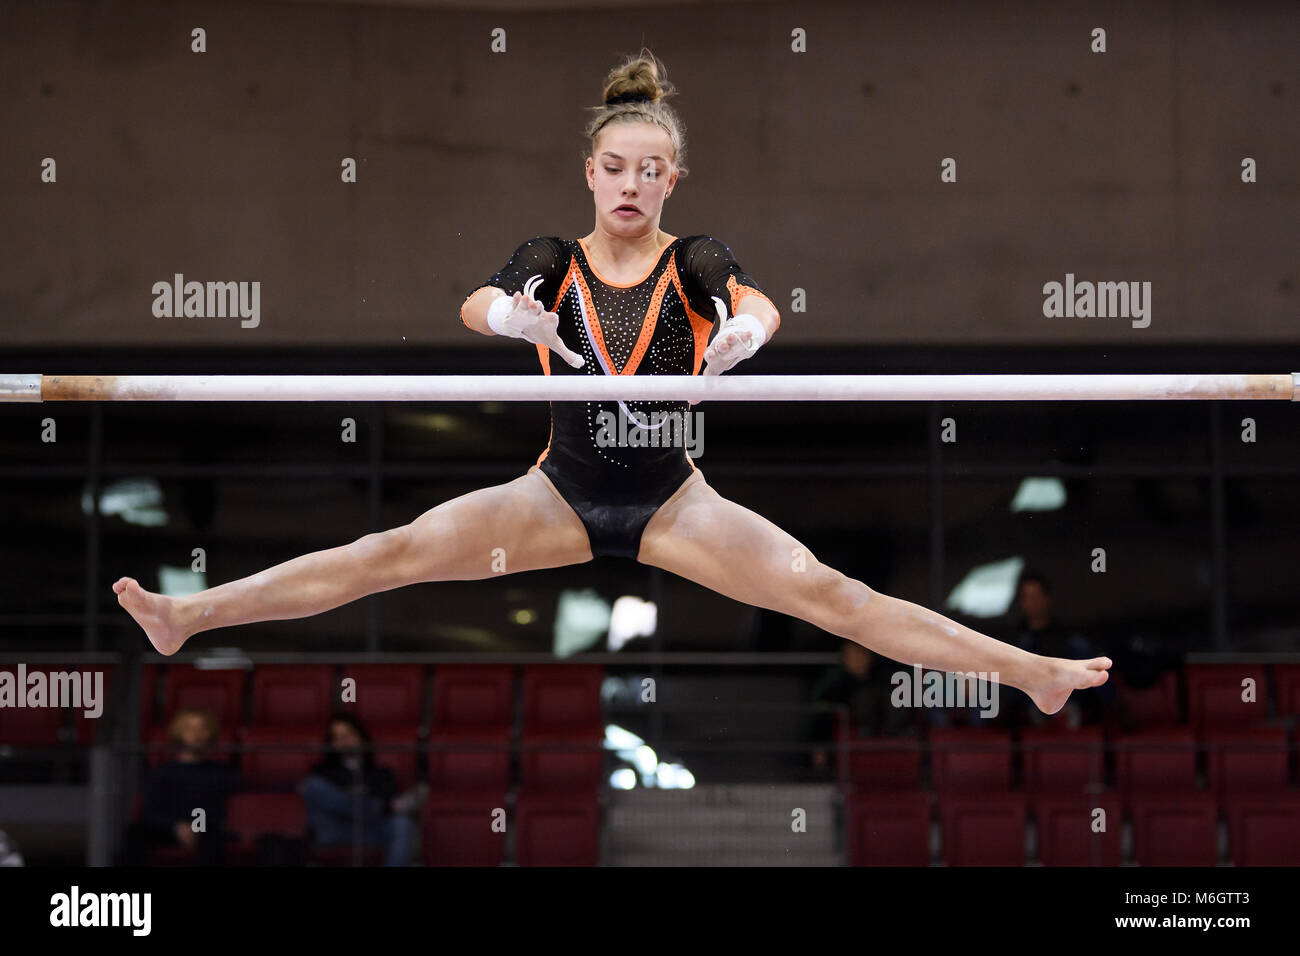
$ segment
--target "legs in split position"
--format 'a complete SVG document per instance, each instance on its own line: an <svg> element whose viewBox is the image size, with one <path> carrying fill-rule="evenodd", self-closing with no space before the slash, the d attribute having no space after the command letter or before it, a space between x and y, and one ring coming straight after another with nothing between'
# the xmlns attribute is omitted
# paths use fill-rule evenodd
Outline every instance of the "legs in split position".
<svg viewBox="0 0 1300 956"><path fill-rule="evenodd" d="M741 602L799 617L824 630L856 642L900 663L956 672L997 672L999 682L1022 689L1045 714L1060 711L1072 691L1106 683L1111 659L1069 660L1035 655L968 628L922 606L875 591L821 563L793 537L763 517L719 495L706 481L699 481L656 513L644 531L638 561L673 572Z"/></svg>
<svg viewBox="0 0 1300 956"><path fill-rule="evenodd" d="M592 557L583 523L536 469L508 483L474 491L437 506L405 526L362 537L348 545L303 555L252 575L180 599L147 592L132 578L123 577L112 585L120 603L142 627L159 653L172 655L194 634L219 627L311 616L371 594L418 582L482 579L493 575L584 562ZM900 662L948 671L998 673L998 681L1022 689L1045 714L1061 710L1072 691L1106 683L1110 659L1070 660L1034 655L970 629L922 606L880 593L819 562L796 539L756 513L723 498L705 481L698 481L656 513L644 531L637 560L678 574L744 603L793 615Z"/></svg>
<svg viewBox="0 0 1300 956"><path fill-rule="evenodd" d="M500 574L585 562L592 558L585 527L539 472L533 471L505 484L479 489L436 506L405 526L363 536L350 544L297 557L252 575L179 599L145 591L134 578L122 577L112 585L120 603L144 629L154 647L164 655L174 654L193 634L219 627L311 616L372 594L419 582L481 579Z"/></svg>

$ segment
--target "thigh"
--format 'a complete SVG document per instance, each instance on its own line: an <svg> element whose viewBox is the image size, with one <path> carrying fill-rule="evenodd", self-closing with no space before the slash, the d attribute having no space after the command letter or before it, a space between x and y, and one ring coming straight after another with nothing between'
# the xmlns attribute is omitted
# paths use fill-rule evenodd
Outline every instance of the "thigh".
<svg viewBox="0 0 1300 956"><path fill-rule="evenodd" d="M719 495L706 481L698 481L657 511L645 529L638 561L668 570L741 602L801 617L827 629L838 629L837 618L865 603L872 592L865 586L820 563L812 552L793 536L759 514Z"/></svg>
<svg viewBox="0 0 1300 956"><path fill-rule="evenodd" d="M586 529L572 508L565 502L540 470L534 469L512 481L471 492L433 507L408 525L411 578L416 581L474 580L512 572L562 566L592 560Z"/></svg>

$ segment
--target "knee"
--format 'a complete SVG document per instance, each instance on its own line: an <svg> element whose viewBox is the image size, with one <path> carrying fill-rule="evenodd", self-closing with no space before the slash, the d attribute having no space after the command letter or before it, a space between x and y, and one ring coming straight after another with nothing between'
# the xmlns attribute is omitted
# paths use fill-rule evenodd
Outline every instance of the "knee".
<svg viewBox="0 0 1300 956"><path fill-rule="evenodd" d="M817 617L816 623L824 629L843 636L852 634L875 593L865 584L819 562L810 569L807 587L807 598Z"/></svg>
<svg viewBox="0 0 1300 956"><path fill-rule="evenodd" d="M412 536L410 526L408 525L366 535L356 540L351 547L363 566L386 573L396 567L401 567L410 557Z"/></svg>

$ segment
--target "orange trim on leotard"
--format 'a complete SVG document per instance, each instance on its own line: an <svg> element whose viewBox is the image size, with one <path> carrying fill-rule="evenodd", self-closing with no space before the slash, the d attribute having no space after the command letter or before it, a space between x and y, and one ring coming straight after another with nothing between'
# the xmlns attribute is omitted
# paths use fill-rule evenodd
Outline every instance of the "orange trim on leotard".
<svg viewBox="0 0 1300 956"><path fill-rule="evenodd" d="M659 248L649 269L638 279L630 283L616 283L605 278L595 266L585 241L582 237L578 241L583 251L588 264L594 274L599 280L607 285L618 288L630 288L640 284L645 281L653 271L663 253L678 237L674 236Z"/></svg>
<svg viewBox="0 0 1300 956"><path fill-rule="evenodd" d="M567 291L576 268L576 259L571 257L569 269L562 283L554 301L548 311L555 312ZM549 348L540 344L536 344L539 359L544 375L551 376ZM552 423L547 445L537 460L535 464L539 466L549 453L553 436L553 421Z"/></svg>
<svg viewBox="0 0 1300 956"><path fill-rule="evenodd" d="M733 316L737 314L739 301L750 294L761 298L769 304L777 314L777 325L773 330L780 327L780 314L768 296L757 289L742 284L733 276L729 276L727 280L727 286L730 292L731 300L730 308Z"/></svg>
<svg viewBox="0 0 1300 956"><path fill-rule="evenodd" d="M549 348L538 343L536 346L540 363L542 367L544 375L550 376L551 372L550 369ZM548 435L548 443L534 464L540 465L549 453L553 436L553 421L551 426L551 431Z"/></svg>
<svg viewBox="0 0 1300 956"><path fill-rule="evenodd" d="M662 301L670 283L670 277L675 273L670 264L657 283L648 307L637 341L625 367L619 374L635 374L653 336L660 313Z"/></svg>
<svg viewBox="0 0 1300 956"><path fill-rule="evenodd" d="M672 272L669 268L658 282L643 320L637 340L627 361L620 370L607 350L598 314L589 288L580 272L575 270L573 280L585 303L591 335L607 366L617 375L634 375L647 349L657 324L659 308Z"/></svg>
<svg viewBox="0 0 1300 956"><path fill-rule="evenodd" d="M708 338L713 325L714 320L700 315L692 309L687 296L681 284L674 263L670 261L668 273L671 277L673 285L685 310L692 327L694 343L694 353L692 374L699 374L703 360L703 355L707 347Z"/></svg>

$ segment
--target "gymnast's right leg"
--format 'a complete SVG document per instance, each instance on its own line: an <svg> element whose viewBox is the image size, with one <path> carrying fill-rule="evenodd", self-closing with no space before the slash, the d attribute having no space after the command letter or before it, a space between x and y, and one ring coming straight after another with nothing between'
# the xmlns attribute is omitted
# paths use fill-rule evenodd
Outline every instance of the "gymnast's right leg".
<svg viewBox="0 0 1300 956"><path fill-rule="evenodd" d="M480 579L503 573L562 566L592 560L588 536L579 518L537 468L506 484L480 489L440 504L405 526L364 536L347 545L300 556L247 577L177 599L143 590L134 578L122 577L112 585L120 603L140 625L159 654L174 655L189 637L206 630L256 622L308 617L375 593L419 582Z"/></svg>

